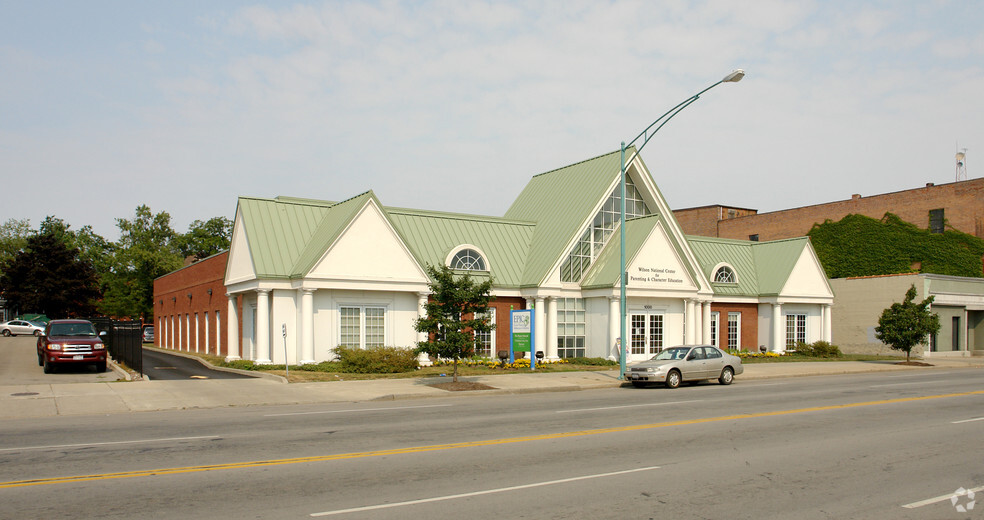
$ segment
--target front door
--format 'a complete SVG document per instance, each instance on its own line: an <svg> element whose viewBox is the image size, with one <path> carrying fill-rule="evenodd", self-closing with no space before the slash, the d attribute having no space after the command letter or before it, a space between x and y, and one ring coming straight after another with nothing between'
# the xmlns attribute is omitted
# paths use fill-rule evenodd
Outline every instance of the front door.
<svg viewBox="0 0 984 520"><path fill-rule="evenodd" d="M636 361L648 359L661 351L663 346L663 315L652 313L637 313L630 315L630 344L629 359Z"/></svg>

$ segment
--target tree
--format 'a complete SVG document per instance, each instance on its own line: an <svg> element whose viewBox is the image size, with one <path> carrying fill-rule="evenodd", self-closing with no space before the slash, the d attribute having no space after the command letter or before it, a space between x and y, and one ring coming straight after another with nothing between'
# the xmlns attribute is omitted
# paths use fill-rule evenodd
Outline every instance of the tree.
<svg viewBox="0 0 984 520"><path fill-rule="evenodd" d="M176 233L171 227L169 214L165 212L154 214L148 206L142 205L137 207L133 220L118 218L116 222L122 236L114 249L112 267L104 276L104 295L99 311L112 316L151 319L153 312L153 280L182 266L182 257L176 246Z"/></svg>
<svg viewBox="0 0 984 520"><path fill-rule="evenodd" d="M12 218L0 225L0 272L2 272L4 264L9 261L26 246L27 240L34 232L31 228L29 219L17 220Z"/></svg>
<svg viewBox="0 0 984 520"><path fill-rule="evenodd" d="M95 301L100 295L96 275L91 265L80 258L78 249L69 247L53 233L36 235L28 238L24 249L13 257L0 277L0 288L10 307L24 311L43 313L51 317L90 316L95 308Z"/></svg>
<svg viewBox="0 0 984 520"><path fill-rule="evenodd" d="M415 324L415 330L428 333L428 340L418 342L417 352L448 359L454 359L453 381L457 382L459 360L470 356L474 353L475 333L491 331L494 327L486 317L491 299L492 279L477 284L469 275L456 275L447 265L438 269L428 264L427 270L432 280L430 287L432 294L426 305L426 316L418 319Z"/></svg>
<svg viewBox="0 0 984 520"><path fill-rule="evenodd" d="M190 225L187 233L176 238L176 246L184 257L192 256L199 260L220 252L229 249L233 225L233 221L225 217L214 217L206 221L196 220Z"/></svg>
<svg viewBox="0 0 984 520"><path fill-rule="evenodd" d="M908 364L911 350L914 346L924 343L926 337L939 331L940 327L939 316L929 310L935 296L929 296L920 303L913 303L918 293L913 284L906 294L905 300L901 303L893 303L890 308L884 310L879 319L875 332L875 337L893 349L906 352L906 360Z"/></svg>

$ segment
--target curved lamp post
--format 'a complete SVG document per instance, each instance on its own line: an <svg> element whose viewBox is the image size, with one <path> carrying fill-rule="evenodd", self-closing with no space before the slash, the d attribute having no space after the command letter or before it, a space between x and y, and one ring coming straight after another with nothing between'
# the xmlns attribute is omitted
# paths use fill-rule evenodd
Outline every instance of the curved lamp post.
<svg viewBox="0 0 984 520"><path fill-rule="evenodd" d="M667 122L688 106L700 98L702 94L722 83L739 81L746 75L742 69L737 69L722 79L683 101L662 115L647 127L627 145L623 140L621 144L620 209L620 291L620 339L621 343L620 362L620 379L625 379L627 351L630 347L631 341L627 336L626 325L627 308L626 301L626 287L628 278L626 270L625 231L626 220L625 215L625 191L626 165L634 160L649 141ZM626 148L631 146L641 139L641 143L630 158L626 161L625 154Z"/></svg>

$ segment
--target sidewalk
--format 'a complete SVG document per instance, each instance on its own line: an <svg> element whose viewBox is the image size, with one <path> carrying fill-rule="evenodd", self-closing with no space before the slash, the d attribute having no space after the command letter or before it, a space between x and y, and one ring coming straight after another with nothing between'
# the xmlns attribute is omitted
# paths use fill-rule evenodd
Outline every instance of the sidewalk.
<svg viewBox="0 0 984 520"><path fill-rule="evenodd" d="M286 384L275 378L220 380L105 382L63 384L0 385L0 415L1 419L119 413L241 406L309 404L484 395L571 391L620 387L617 370L592 372L515 373L500 375L458 377L463 381L481 382L496 389L492 390L451 392L427 386L434 383L449 382L449 377L414 378ZM743 375L736 376L735 384L762 379L893 371L906 371L963 368L984 368L984 358L937 359L928 360L934 367L896 366L893 361L877 362L808 362L747 364Z"/></svg>

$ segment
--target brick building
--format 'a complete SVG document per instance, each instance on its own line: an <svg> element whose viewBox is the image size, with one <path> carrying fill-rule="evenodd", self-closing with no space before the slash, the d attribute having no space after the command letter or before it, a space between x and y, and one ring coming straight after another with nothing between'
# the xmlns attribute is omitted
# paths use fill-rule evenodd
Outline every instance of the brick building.
<svg viewBox="0 0 984 520"><path fill-rule="evenodd" d="M230 307L223 280L225 275L228 252L221 252L156 279L154 285L155 347L205 353L220 356L229 356L227 311ZM237 340L233 353L239 357L239 343Z"/></svg>
<svg viewBox="0 0 984 520"><path fill-rule="evenodd" d="M984 177L965 181L936 185L929 182L925 187L865 197L855 193L851 199L759 214L753 209L715 205L675 210L674 215L686 234L692 235L763 241L805 236L815 224L828 219L837 221L849 214L859 214L879 219L888 211L921 228L942 231L946 226L984 239Z"/></svg>

